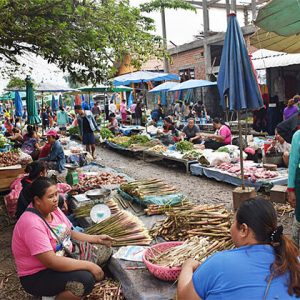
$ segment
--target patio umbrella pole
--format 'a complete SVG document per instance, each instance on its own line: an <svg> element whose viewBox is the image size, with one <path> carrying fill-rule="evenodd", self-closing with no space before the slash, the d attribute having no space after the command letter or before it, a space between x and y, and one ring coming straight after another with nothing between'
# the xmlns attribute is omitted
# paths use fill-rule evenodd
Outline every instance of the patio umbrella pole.
<svg viewBox="0 0 300 300"><path fill-rule="evenodd" d="M239 136L239 140L240 158L240 167L241 173L242 185L242 189L245 190L244 174L243 157L242 137L241 117L241 114L239 110L237 113L238 117L238 124Z"/></svg>

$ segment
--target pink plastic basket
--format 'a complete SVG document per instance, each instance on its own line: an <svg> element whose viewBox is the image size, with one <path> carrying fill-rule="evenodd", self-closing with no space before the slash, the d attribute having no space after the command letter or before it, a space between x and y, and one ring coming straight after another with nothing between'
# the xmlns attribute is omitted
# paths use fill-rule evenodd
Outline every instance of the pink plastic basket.
<svg viewBox="0 0 300 300"><path fill-rule="evenodd" d="M164 267L156 265L150 262L148 259L154 257L152 256L156 254L155 250L162 253L167 250L169 249L183 244L183 242L163 242L165 243L160 243L152 246L152 247L145 251L144 255L143 256L143 261L151 274L160 279L166 281L176 281L181 271L181 267Z"/></svg>

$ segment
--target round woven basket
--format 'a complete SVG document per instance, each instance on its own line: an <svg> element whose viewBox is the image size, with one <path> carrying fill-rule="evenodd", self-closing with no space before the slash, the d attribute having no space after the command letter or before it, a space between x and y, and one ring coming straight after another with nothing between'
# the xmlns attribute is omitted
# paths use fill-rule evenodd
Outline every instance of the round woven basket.
<svg viewBox="0 0 300 300"><path fill-rule="evenodd" d="M176 281L181 271L181 267L165 267L154 264L149 261L150 257L151 258L158 252L162 253L167 250L183 244L183 242L163 242L165 243L161 243L157 244L146 250L143 256L143 261L151 274L160 279L166 281Z"/></svg>

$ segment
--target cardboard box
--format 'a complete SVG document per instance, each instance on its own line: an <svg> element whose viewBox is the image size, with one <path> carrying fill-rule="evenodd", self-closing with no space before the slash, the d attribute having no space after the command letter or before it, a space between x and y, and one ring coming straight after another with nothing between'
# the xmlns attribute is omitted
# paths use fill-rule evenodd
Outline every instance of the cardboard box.
<svg viewBox="0 0 300 300"><path fill-rule="evenodd" d="M272 202L279 203L286 203L288 200L287 186L275 185L270 191L270 199Z"/></svg>
<svg viewBox="0 0 300 300"><path fill-rule="evenodd" d="M245 187L244 191L241 187L238 187L233 190L233 206L234 210L237 210L241 203L246 200L252 198L256 197L256 193L255 188L251 187Z"/></svg>

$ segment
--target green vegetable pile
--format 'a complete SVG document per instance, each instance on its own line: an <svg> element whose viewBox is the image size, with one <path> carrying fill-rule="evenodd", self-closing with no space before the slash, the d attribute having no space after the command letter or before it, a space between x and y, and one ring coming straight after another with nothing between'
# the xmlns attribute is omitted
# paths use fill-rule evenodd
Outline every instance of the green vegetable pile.
<svg viewBox="0 0 300 300"><path fill-rule="evenodd" d="M71 135L79 135L80 134L79 129L79 127L77 126L73 127L72 127L68 129L68 133Z"/></svg>
<svg viewBox="0 0 300 300"><path fill-rule="evenodd" d="M107 128L101 128L100 133L100 134L103 139L107 139L115 137L114 136L114 134Z"/></svg>
<svg viewBox="0 0 300 300"><path fill-rule="evenodd" d="M230 155L230 150L225 146L220 147L218 150L217 148L217 152L222 152L229 153Z"/></svg>
<svg viewBox="0 0 300 300"><path fill-rule="evenodd" d="M1 134L0 137L0 148L4 148L8 143L7 139Z"/></svg>
<svg viewBox="0 0 300 300"><path fill-rule="evenodd" d="M127 148L132 145L135 144L144 144L150 141L150 140L147 136L143 135L134 135L130 137L129 140L120 144L121 146Z"/></svg>
<svg viewBox="0 0 300 300"><path fill-rule="evenodd" d="M192 150L193 151L189 151L184 154L182 158L188 160L198 160L198 157L199 159L202 155L202 151Z"/></svg>
<svg viewBox="0 0 300 300"><path fill-rule="evenodd" d="M193 150L194 146L193 143L186 141L181 141L176 144L176 150L182 153L186 153L185 152Z"/></svg>

